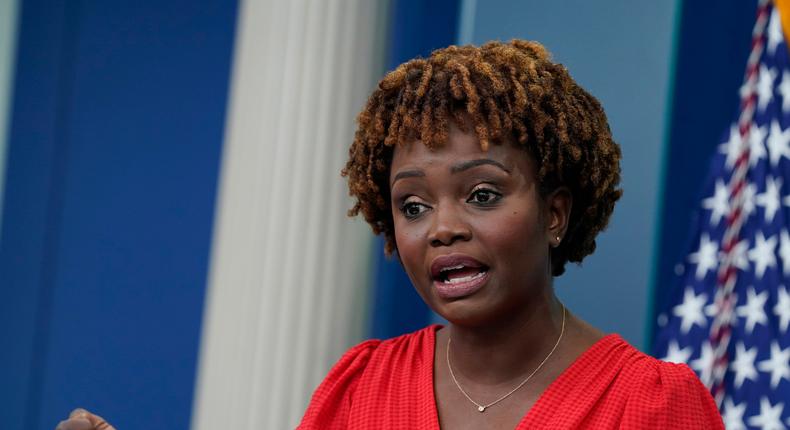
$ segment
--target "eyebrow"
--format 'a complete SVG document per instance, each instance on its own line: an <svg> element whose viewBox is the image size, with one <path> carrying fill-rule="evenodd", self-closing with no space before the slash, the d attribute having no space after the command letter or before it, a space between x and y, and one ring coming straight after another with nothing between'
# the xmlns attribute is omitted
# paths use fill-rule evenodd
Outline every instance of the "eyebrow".
<svg viewBox="0 0 790 430"><path fill-rule="evenodd" d="M450 169L450 173L456 173L464 171L478 166L485 165L492 165L497 167L509 174L510 170L500 163L494 160L485 158L483 159L476 159L462 162L452 166Z"/></svg>
<svg viewBox="0 0 790 430"><path fill-rule="evenodd" d="M509 174L511 173L509 169L504 166L503 164L491 159L477 159L473 160L465 161L454 165L449 168L452 175L481 165L492 165L497 167ZM390 186L400 179L412 177L425 177L425 174L422 170L415 169L411 170L406 170L398 172L393 179Z"/></svg>
<svg viewBox="0 0 790 430"><path fill-rule="evenodd" d="M396 174L392 181L390 185L391 186L400 179L412 177L424 177L425 173L421 170L404 170L406 171L401 171Z"/></svg>

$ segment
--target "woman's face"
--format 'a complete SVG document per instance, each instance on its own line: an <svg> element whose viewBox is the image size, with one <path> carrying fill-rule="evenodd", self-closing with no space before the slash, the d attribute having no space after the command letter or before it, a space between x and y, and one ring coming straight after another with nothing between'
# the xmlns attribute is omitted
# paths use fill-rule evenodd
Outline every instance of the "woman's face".
<svg viewBox="0 0 790 430"><path fill-rule="evenodd" d="M429 306L450 322L467 326L486 324L528 310L537 297L551 297L550 248L558 243L556 238L564 233L571 202L569 194L563 189L543 198L539 195L534 162L527 152L511 144L491 145L487 151L483 151L476 136L452 126L447 144L432 151L419 141L395 148L390 172L390 184L396 243L400 259L418 292Z"/></svg>

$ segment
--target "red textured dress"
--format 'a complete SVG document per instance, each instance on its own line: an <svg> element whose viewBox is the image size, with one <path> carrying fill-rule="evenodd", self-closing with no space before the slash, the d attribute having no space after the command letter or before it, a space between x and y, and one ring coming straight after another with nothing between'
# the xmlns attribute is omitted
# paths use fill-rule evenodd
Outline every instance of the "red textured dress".
<svg viewBox="0 0 790 430"><path fill-rule="evenodd" d="M601 339L576 359L544 392L518 425L518 429L724 429L721 417L708 391L687 366L662 362L640 352L613 333ZM304 430L322 429L395 429L438 430L439 426L433 384L435 333L440 326L433 325L413 333L384 341L372 340L361 343L347 351L316 390L299 427Z"/></svg>

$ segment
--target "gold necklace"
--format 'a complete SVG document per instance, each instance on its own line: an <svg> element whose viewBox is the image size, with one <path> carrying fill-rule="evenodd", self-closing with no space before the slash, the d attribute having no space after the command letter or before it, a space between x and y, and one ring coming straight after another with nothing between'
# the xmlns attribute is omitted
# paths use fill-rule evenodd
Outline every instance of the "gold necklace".
<svg viewBox="0 0 790 430"><path fill-rule="evenodd" d="M449 352L451 343L451 337L448 335L448 340L446 354L447 365L452 379L459 390L468 400L476 406L478 411L482 413L488 408L507 398L518 390L523 386L537 373L553 354L558 346L564 334L566 317L566 309L563 304L563 316L560 334L555 344L549 353L537 367L517 386L509 392L492 402L484 405L479 403L472 399L460 385L455 376L450 363L450 356Z"/></svg>

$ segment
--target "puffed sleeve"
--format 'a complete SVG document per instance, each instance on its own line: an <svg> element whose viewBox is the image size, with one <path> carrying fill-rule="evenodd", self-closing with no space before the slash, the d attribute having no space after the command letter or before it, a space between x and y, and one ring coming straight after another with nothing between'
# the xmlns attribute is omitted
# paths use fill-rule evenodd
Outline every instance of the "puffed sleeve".
<svg viewBox="0 0 790 430"><path fill-rule="evenodd" d="M723 421L712 397L707 389L688 366L663 362L656 360L650 360L640 377L639 382L629 396L620 426L621 429L724 429Z"/></svg>
<svg viewBox="0 0 790 430"><path fill-rule="evenodd" d="M371 354L380 345L380 340L368 340L349 349L333 367L314 393L298 429L305 430L319 430L346 429L355 390L360 378L370 359Z"/></svg>

